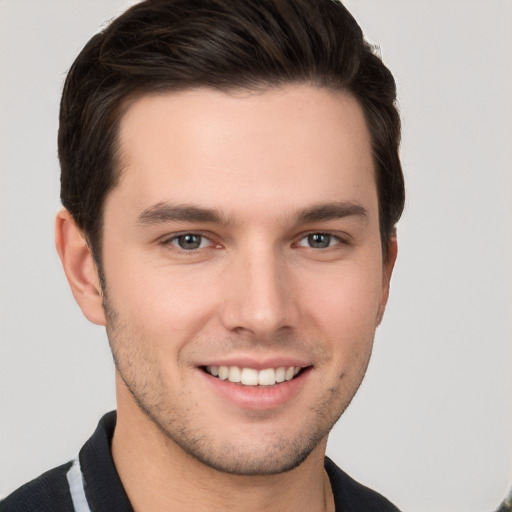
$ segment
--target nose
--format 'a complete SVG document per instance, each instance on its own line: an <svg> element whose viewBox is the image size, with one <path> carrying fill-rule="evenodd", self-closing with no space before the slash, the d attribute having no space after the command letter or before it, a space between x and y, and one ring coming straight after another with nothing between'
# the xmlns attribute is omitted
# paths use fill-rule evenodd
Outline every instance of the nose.
<svg viewBox="0 0 512 512"><path fill-rule="evenodd" d="M224 301L221 310L221 320L225 328L232 332L244 334L249 334L262 339L271 338L280 333L297 327L299 316L296 291L289 267L284 256L279 254L270 246L263 249L243 252L231 261L224 283Z"/></svg>

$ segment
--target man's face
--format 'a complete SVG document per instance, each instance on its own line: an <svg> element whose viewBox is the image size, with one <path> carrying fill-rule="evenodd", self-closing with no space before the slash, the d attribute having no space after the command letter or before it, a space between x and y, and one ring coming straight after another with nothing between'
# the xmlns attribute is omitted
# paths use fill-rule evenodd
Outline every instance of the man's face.
<svg viewBox="0 0 512 512"><path fill-rule="evenodd" d="M351 97L308 86L288 86L259 93L241 92L228 94L206 89L142 97L131 106L122 121L120 133L122 174L119 185L107 196L104 215L103 266L106 282L107 329L118 370L119 414L129 410L157 424L165 439L204 463L226 472L266 475L295 467L313 450L323 447L330 429L352 399L365 373L378 320L386 299L390 267L383 264L379 234L378 203L369 137L360 107Z"/></svg>

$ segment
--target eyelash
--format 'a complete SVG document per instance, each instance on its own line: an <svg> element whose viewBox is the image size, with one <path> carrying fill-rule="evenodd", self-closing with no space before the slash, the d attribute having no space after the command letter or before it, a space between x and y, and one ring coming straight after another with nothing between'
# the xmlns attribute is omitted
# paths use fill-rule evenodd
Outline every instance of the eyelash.
<svg viewBox="0 0 512 512"><path fill-rule="evenodd" d="M181 251L187 253L194 253L199 250L204 249L209 247L200 247L205 241L209 242L213 245L215 245L212 239L203 234L192 232L186 232L184 233L176 234L166 239L162 240L162 245L167 246L172 246L176 250ZM187 237L195 237L200 239L199 247L191 249L186 249L177 245L180 239L183 239ZM176 244L172 243L176 241Z"/></svg>
<svg viewBox="0 0 512 512"><path fill-rule="evenodd" d="M328 232L323 232L315 231L306 234L302 236L295 245L302 247L306 247L311 249L320 250L324 249L325 250L339 244L344 245L348 245L348 241L340 236L339 234L335 234ZM315 236L320 237L329 237L329 244L325 247L313 247L310 245L307 246L299 244L305 240ZM307 241L311 244L311 239ZM335 243L331 244L334 240Z"/></svg>
<svg viewBox="0 0 512 512"><path fill-rule="evenodd" d="M171 246L176 250L186 253L193 254L197 251L215 246L215 243L207 236L203 234L192 232L186 232L177 234L165 239L161 243L165 246ZM345 245L349 245L349 241L337 234L326 232L314 231L302 235L294 245L300 247L316 250L327 250L338 244ZM310 239L307 241L311 244L312 241L309 237L329 237L328 244L326 247L313 247L310 245L300 245L305 240ZM178 246L180 239L183 239L187 237L195 237L200 239L199 246L197 247L187 249L183 247ZM200 247L205 241L210 242L211 246L205 247ZM221 247L218 243L215 247Z"/></svg>

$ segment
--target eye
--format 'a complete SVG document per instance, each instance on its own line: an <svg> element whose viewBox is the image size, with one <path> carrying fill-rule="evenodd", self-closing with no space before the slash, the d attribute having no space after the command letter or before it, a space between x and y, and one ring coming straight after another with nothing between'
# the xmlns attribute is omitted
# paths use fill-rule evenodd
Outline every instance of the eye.
<svg viewBox="0 0 512 512"><path fill-rule="evenodd" d="M340 238L336 236L326 233L311 233L300 240L297 245L301 247L308 247L316 249L322 249L330 247L340 242Z"/></svg>
<svg viewBox="0 0 512 512"><path fill-rule="evenodd" d="M171 238L165 242L186 251L191 251L204 248L209 246L212 242L205 236L193 233L187 233L178 235Z"/></svg>

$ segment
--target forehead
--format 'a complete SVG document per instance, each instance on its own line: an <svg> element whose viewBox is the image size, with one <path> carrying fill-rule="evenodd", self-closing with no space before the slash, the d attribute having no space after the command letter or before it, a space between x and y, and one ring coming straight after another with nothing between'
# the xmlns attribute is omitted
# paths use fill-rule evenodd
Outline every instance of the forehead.
<svg viewBox="0 0 512 512"><path fill-rule="evenodd" d="M249 211L251 204L260 209L264 204L291 210L324 201L376 201L376 192L370 138L361 108L354 98L346 94L306 85L289 85L258 92L248 91L222 92L205 88L140 97L128 108L120 124L121 180L110 196L118 196L141 208L163 201L187 203L194 202L208 207Z"/></svg>

